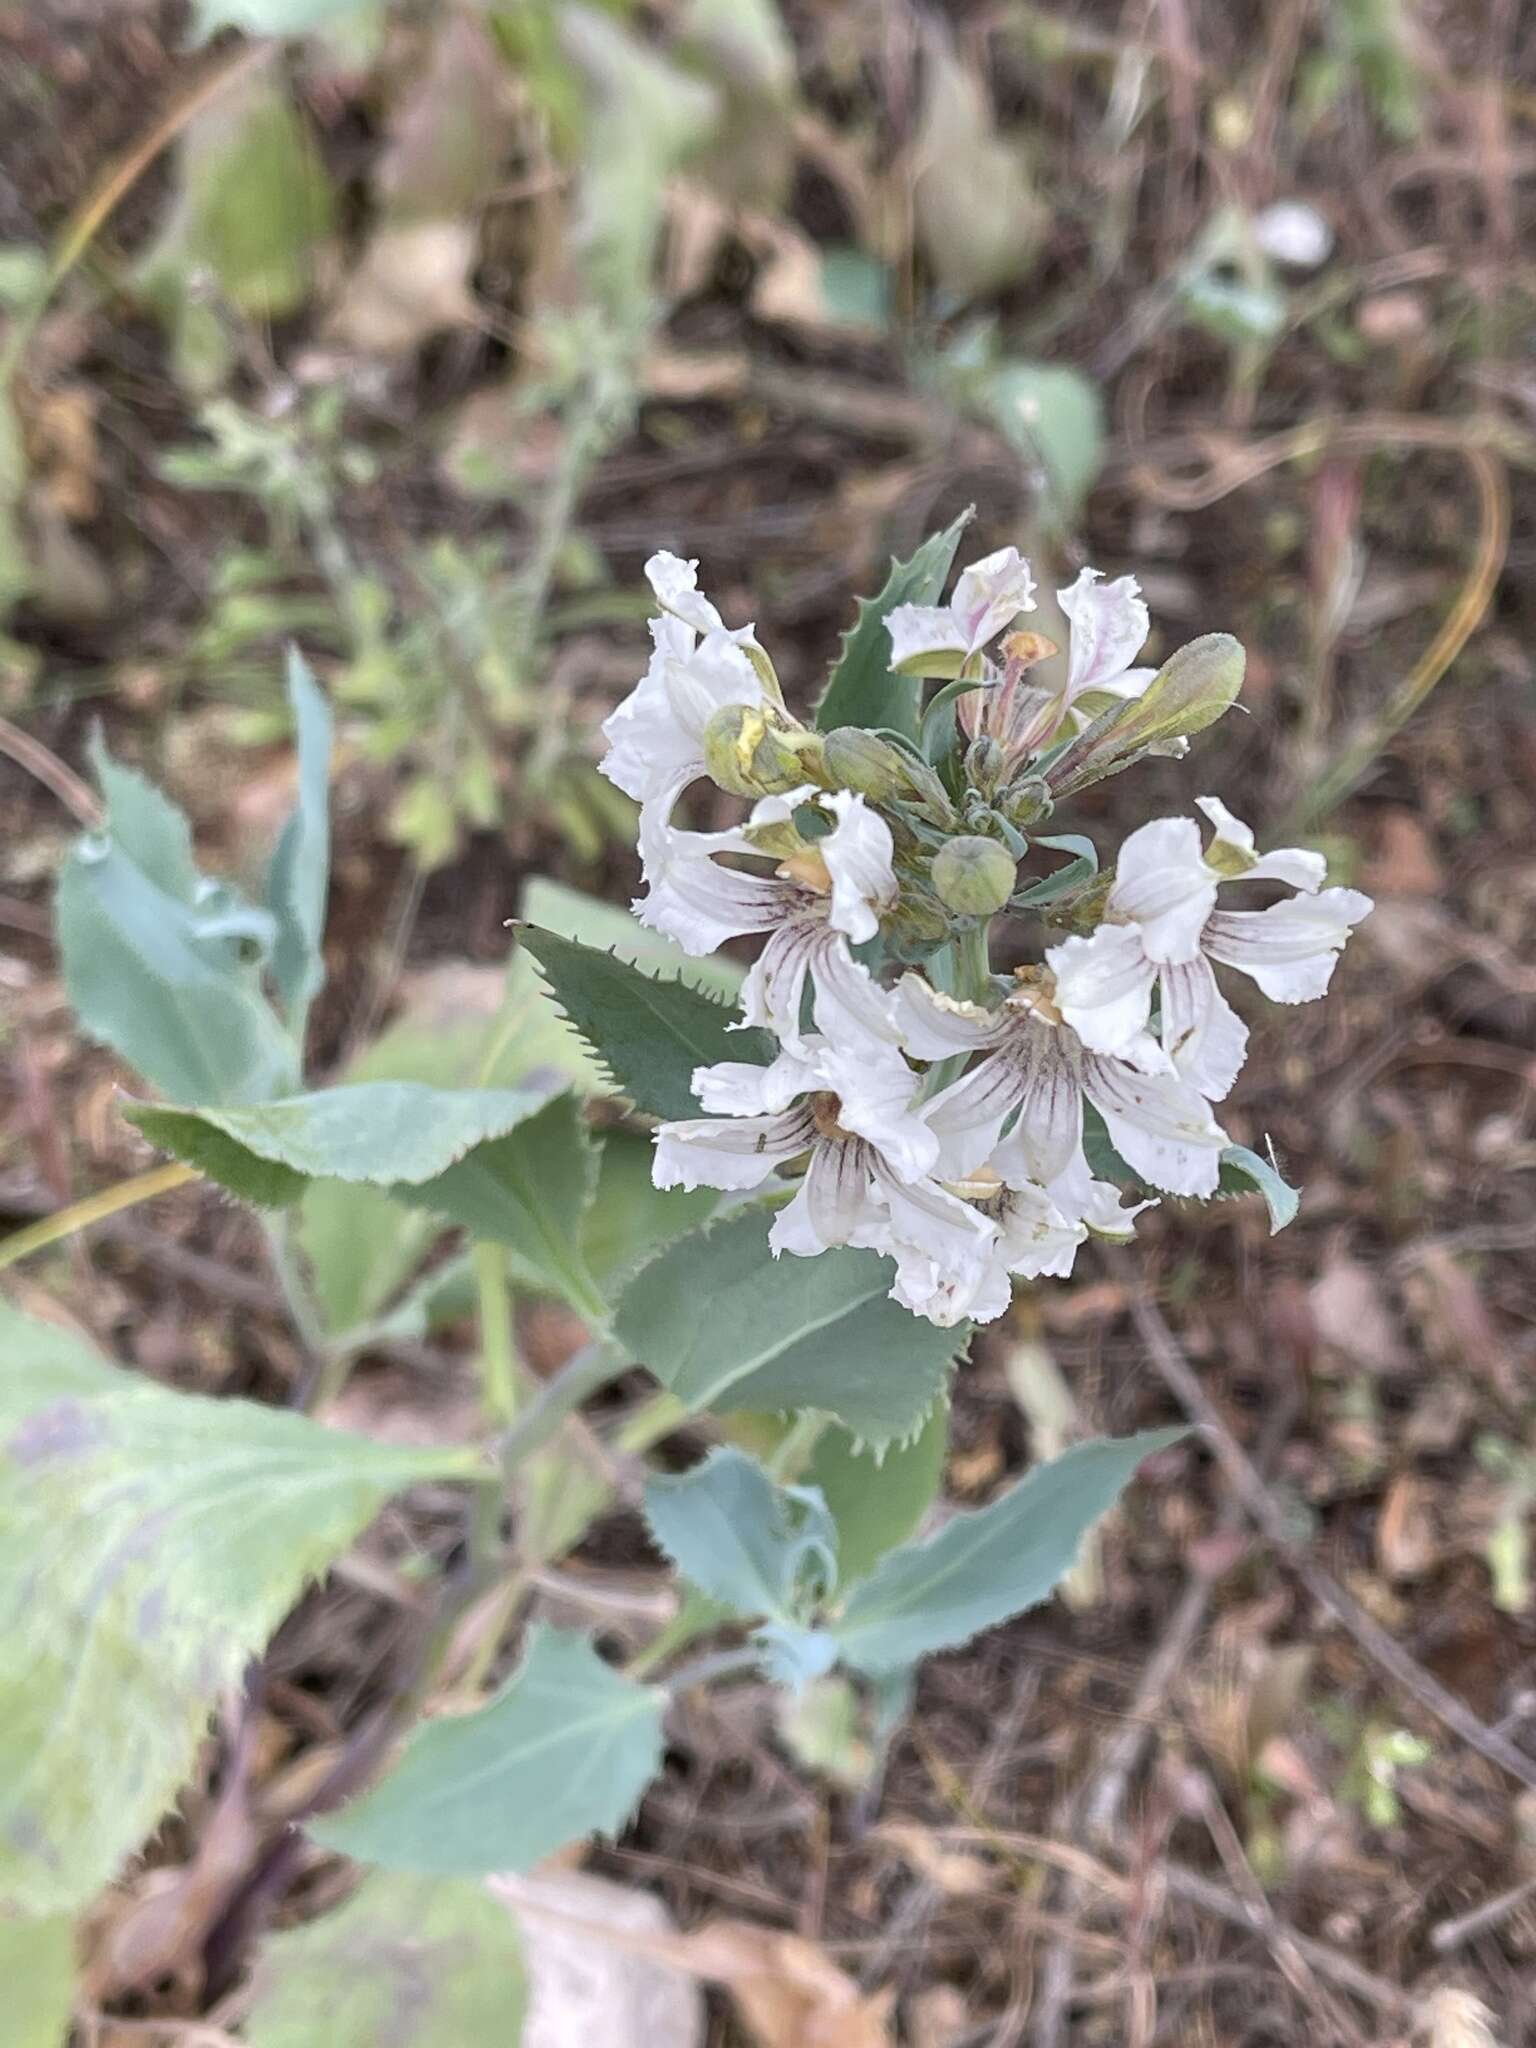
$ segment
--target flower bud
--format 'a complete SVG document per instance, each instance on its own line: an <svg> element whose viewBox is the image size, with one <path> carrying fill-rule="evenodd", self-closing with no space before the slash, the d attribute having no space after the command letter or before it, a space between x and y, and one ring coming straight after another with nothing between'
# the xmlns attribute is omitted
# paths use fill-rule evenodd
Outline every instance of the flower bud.
<svg viewBox="0 0 1536 2048"><path fill-rule="evenodd" d="M1231 707L1242 689L1246 658L1241 643L1228 634L1207 634L1183 646L1170 657L1138 700L1111 706L1048 765L1047 776L1053 796L1059 799L1113 774L1153 747L1165 747L1213 724Z"/></svg>
<svg viewBox="0 0 1536 2048"><path fill-rule="evenodd" d="M900 752L888 742L855 726L838 727L825 736L824 771L830 786L849 789L878 804L908 792L906 765Z"/></svg>
<svg viewBox="0 0 1536 2048"><path fill-rule="evenodd" d="M1054 806L1049 786L1042 776L1025 776L1009 789L1000 806L1001 815L1016 828L1026 828L1047 818Z"/></svg>
<svg viewBox="0 0 1536 2048"><path fill-rule="evenodd" d="M806 784L808 775L816 775L823 744L820 736L800 728L769 706L724 706L707 721L703 742L706 768L714 781L727 792L746 797L782 794Z"/></svg>
<svg viewBox="0 0 1536 2048"><path fill-rule="evenodd" d="M964 767L965 780L969 786L990 801L1001 786L1007 771L1007 759L1002 748L995 739L984 735L973 740L966 753Z"/></svg>
<svg viewBox="0 0 1536 2048"><path fill-rule="evenodd" d="M1006 849L996 841L972 834L948 840L935 856L932 867L933 887L945 906L962 915L987 916L1003 908L1013 893L1017 865Z"/></svg>

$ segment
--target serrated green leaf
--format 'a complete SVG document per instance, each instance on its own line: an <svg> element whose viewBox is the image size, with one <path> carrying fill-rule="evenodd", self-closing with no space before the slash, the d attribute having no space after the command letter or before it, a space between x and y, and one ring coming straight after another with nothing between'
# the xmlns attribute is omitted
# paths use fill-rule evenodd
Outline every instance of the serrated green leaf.
<svg viewBox="0 0 1536 2048"><path fill-rule="evenodd" d="M1093 1439L1036 1468L985 1509L956 1515L928 1541L893 1550L853 1592L830 1630L847 1664L875 1672L899 1670L934 1651L952 1647L1046 1599L1070 1568L1089 1529L1112 1506L1142 1460L1187 1433L1182 1427L1145 1432L1125 1439Z"/></svg>
<svg viewBox="0 0 1536 2048"><path fill-rule="evenodd" d="M644 1488L645 1515L654 1541L692 1586L744 1618L795 1619L805 1591L830 1593L836 1585L836 1529L815 1489L779 1487L757 1461L733 1446L718 1446L682 1475L653 1475Z"/></svg>
<svg viewBox="0 0 1536 2048"><path fill-rule="evenodd" d="M297 802L278 839L269 870L267 900L278 925L271 962L271 972L291 1022L302 1022L308 1005L325 981L322 948L330 868L329 790L332 724L329 706L308 665L296 648L288 649L287 690L295 722L298 757Z"/></svg>
<svg viewBox="0 0 1536 2048"><path fill-rule="evenodd" d="M321 2048L425 2048L512 2048L521 2038L528 1996L522 1942L515 1918L483 1886L467 1881L375 1871L345 1904L300 1928L268 1938L258 1955L243 2036L250 2048Z"/></svg>
<svg viewBox="0 0 1536 2048"><path fill-rule="evenodd" d="M916 1429L944 1388L952 1360L969 1340L969 1326L946 1331L914 1317L889 1299L892 1263L874 1252L837 1248L811 1260L773 1258L768 1247L768 1218L755 1206L677 1241L635 1274L620 1297L614 1321L620 1341L691 1409L823 1409L868 1443L885 1444Z"/></svg>
<svg viewBox="0 0 1536 2048"><path fill-rule="evenodd" d="M43 1919L0 1918L0 1982L4 1987L7 2048L64 2048L71 2028L76 1976L75 1937L72 1919L64 1915Z"/></svg>
<svg viewBox="0 0 1536 2048"><path fill-rule="evenodd" d="M939 600L962 535L975 510L969 507L947 529L928 538L906 562L893 561L885 585L874 600L860 600L855 624L842 638L841 649L815 713L818 730L829 731L842 726L893 729L917 741L922 681L893 675L890 664L891 643L884 623L890 611L903 604L932 605Z"/></svg>
<svg viewBox="0 0 1536 2048"><path fill-rule="evenodd" d="M530 1287L560 1296L580 1313L604 1315L606 1306L580 1251L583 1225L595 1185L598 1159L577 1097L566 1091L548 1101L506 1135L476 1146L461 1161L416 1188L397 1187L396 1198L465 1226L475 1236L505 1246L514 1274Z"/></svg>
<svg viewBox="0 0 1536 2048"><path fill-rule="evenodd" d="M346 1081L407 1080L439 1086L513 1087L546 1071L588 1095L605 1091L606 1080L580 1041L565 1024L539 980L531 957L518 950L511 958L500 1002L494 1000L495 972L450 962L415 978L408 1008L347 1070ZM336 1333L375 1318L414 1272L434 1231L430 1218L419 1210L407 1210L380 1190L358 1183L315 1181L306 1188L300 1207L297 1234L328 1329Z"/></svg>
<svg viewBox="0 0 1536 2048"><path fill-rule="evenodd" d="M527 880L521 900L521 918L529 925L581 945L617 955L649 972L679 976L726 999L735 1000L746 974L740 963L718 954L701 957L690 956L671 938L639 923L629 911L540 875Z"/></svg>
<svg viewBox="0 0 1536 2048"><path fill-rule="evenodd" d="M163 1093L221 1103L260 1100L297 1080L295 1049L260 990L260 960L274 936L270 916L241 900L233 890L199 875L192 860L189 828L183 815L146 781L98 748L95 760L109 811L103 829L82 835L63 862L56 894L55 924L67 992L84 1033L108 1045Z"/></svg>
<svg viewBox="0 0 1536 2048"><path fill-rule="evenodd" d="M885 1553L912 1536L939 1492L948 1444L950 1419L947 1401L940 1399L915 1435L880 1452L858 1444L842 1427L827 1428L818 1439L802 1478L820 1491L837 1527L842 1582L849 1585L866 1576Z"/></svg>
<svg viewBox="0 0 1536 2048"><path fill-rule="evenodd" d="M1295 1219L1300 1207L1300 1192L1286 1181L1273 1163L1246 1147L1228 1146L1220 1154L1219 1196L1243 1195L1256 1190L1263 1196L1270 1218L1270 1235L1276 1234Z"/></svg>
<svg viewBox="0 0 1536 2048"><path fill-rule="evenodd" d="M548 1102L559 1083L550 1076L515 1089L439 1089L408 1081L347 1084L242 1108L189 1107L128 1103L122 1113L156 1144L258 1206L280 1205L297 1199L310 1179L329 1178L386 1187L417 1187L445 1173L476 1146L509 1133Z"/></svg>
<svg viewBox="0 0 1536 2048"><path fill-rule="evenodd" d="M603 1135L597 1183L583 1229L583 1251L589 1270L604 1286L635 1267L662 1247L702 1225L718 1206L720 1196L714 1189L658 1190L652 1178L653 1149L650 1139L640 1133L616 1129Z"/></svg>
<svg viewBox="0 0 1536 2048"><path fill-rule="evenodd" d="M479 1459L471 1450L398 1448L323 1428L296 1414L174 1392L109 1366L80 1341L0 1305L0 1624L10 1649L0 1672L0 1903L41 1914L83 1906L156 1825L192 1766L211 1711L311 1580L329 1566L392 1494L423 1479L470 1475Z"/></svg>
<svg viewBox="0 0 1536 2048"><path fill-rule="evenodd" d="M730 1030L738 1014L696 985L680 979L659 979L614 956L529 926L520 933L566 1017L604 1063L618 1087L640 1109L661 1117L686 1118L701 1113L690 1082L696 1067L730 1059L767 1065L779 1050L769 1034L759 1029Z"/></svg>
<svg viewBox="0 0 1536 2048"><path fill-rule="evenodd" d="M530 1628L522 1664L496 1697L476 1713L428 1722L412 1736L398 1764L369 1793L309 1828L318 1841L355 1858L393 1869L453 1877L525 1871L557 1850L594 1833L613 1835L623 1827L660 1765L664 1693L623 1677L599 1657L586 1637L539 1623Z"/></svg>

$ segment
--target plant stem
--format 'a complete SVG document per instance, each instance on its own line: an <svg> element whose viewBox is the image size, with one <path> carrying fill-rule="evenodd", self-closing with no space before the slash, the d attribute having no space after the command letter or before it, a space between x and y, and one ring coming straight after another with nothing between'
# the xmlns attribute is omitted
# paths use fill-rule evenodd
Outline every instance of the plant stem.
<svg viewBox="0 0 1536 2048"><path fill-rule="evenodd" d="M573 1356L552 1379L544 1383L535 1399L524 1409L501 1440L499 1451L503 1471L508 1475L527 1458L543 1447L587 1397L628 1369L631 1362L626 1353L604 1335Z"/></svg>
<svg viewBox="0 0 1536 2048"><path fill-rule="evenodd" d="M480 1241L473 1246L472 1257L477 1286L480 1326L480 1370L485 1404L493 1422L503 1427L511 1425L520 1404L519 1389L522 1374L517 1354L512 1315L512 1299L508 1281L505 1250L494 1242Z"/></svg>
<svg viewBox="0 0 1536 2048"><path fill-rule="evenodd" d="M174 1162L120 1182L64 1208L0 1239L0 1270L125 1209L202 1177L196 1168Z"/></svg>
<svg viewBox="0 0 1536 2048"><path fill-rule="evenodd" d="M959 931L954 941L956 960L956 994L961 1000L985 1004L991 992L991 972L989 942L990 918Z"/></svg>
<svg viewBox="0 0 1536 2048"><path fill-rule="evenodd" d="M708 1653L684 1665L663 1681L666 1690L675 1698L686 1691L719 1678L761 1670L761 1653L753 1646L743 1646L736 1649Z"/></svg>
<svg viewBox="0 0 1536 2048"><path fill-rule="evenodd" d="M766 1468L774 1479L793 1482L805 1465L816 1444L827 1426L829 1418L817 1411L806 1411L798 1416L766 1462Z"/></svg>

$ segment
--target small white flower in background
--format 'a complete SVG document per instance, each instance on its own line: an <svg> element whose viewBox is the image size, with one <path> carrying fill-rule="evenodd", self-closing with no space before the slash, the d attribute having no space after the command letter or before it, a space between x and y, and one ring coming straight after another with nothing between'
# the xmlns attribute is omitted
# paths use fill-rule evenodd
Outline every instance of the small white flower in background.
<svg viewBox="0 0 1536 2048"><path fill-rule="evenodd" d="M1158 671L1133 665L1150 631L1149 614L1135 577L1127 575L1106 583L1098 570L1084 568L1072 585L1057 592L1057 599L1071 626L1065 680L1054 690L1024 681L1034 662L1057 651L1044 641L1027 666L1006 659L1000 680L960 700L960 720L972 737L983 730L998 741L1012 758L1029 759L1055 739L1066 720L1076 730L1108 700L1140 697Z"/></svg>
<svg viewBox="0 0 1536 2048"><path fill-rule="evenodd" d="M959 577L949 605L936 607L905 605L892 609L885 622L891 641L891 665L897 672L937 659L944 673L957 673L1021 612L1034 608L1034 578L1028 563L1010 546L973 564ZM923 665L916 672L940 673Z"/></svg>
<svg viewBox="0 0 1536 2048"><path fill-rule="evenodd" d="M824 795L809 787L758 801L744 830L705 834L678 831L658 819L642 820L641 853L649 893L633 905L639 921L672 937L690 954L705 955L730 938L755 933L770 934L742 989L743 1026L767 1026L791 1049L801 1044L802 999L809 976L816 1024L823 1033L896 1042L894 1000L852 956L849 945L875 938L881 913L895 902L897 891L890 827L859 795L844 790ZM821 804L838 819L833 829L781 863L773 875L751 874L721 865L718 854L763 857L750 832L789 823L798 805Z"/></svg>
<svg viewBox="0 0 1536 2048"><path fill-rule="evenodd" d="M1221 994L1211 964L1213 960L1242 969L1274 1000L1295 1004L1322 996L1349 933L1372 909L1370 898L1348 888L1321 889L1326 869L1322 855L1295 847L1257 856L1251 831L1214 797L1197 802L1216 830L1208 853L1202 850L1199 827L1190 818L1155 819L1124 842L1100 928L1089 937L1069 938L1047 952L1060 1012L1089 1048L1146 1063L1146 1034L1154 988L1160 995L1162 1048L1180 1077L1213 1101L1228 1094L1245 1058L1248 1031ZM1301 893L1255 913L1216 910L1218 886L1233 879L1275 880Z"/></svg>
<svg viewBox="0 0 1536 2048"><path fill-rule="evenodd" d="M660 1187L751 1189L766 1185L779 1165L809 1151L808 1169L793 1199L776 1217L769 1236L774 1252L810 1256L840 1244L875 1249L895 1256L899 1273L893 1293L904 1305L946 1324L967 1314L972 1285L983 1278L997 1231L985 1215L939 1186L930 1176L940 1151L937 1138L913 1104L919 1080L895 1048L842 1050L822 1039L807 1039L801 1052L786 1051L768 1068L729 1061L695 1071L693 1086L709 1117L663 1123L656 1133L655 1183Z"/></svg>
<svg viewBox="0 0 1536 2048"><path fill-rule="evenodd" d="M663 613L649 623L655 651L644 675L601 727L610 745L600 769L615 784L665 821L682 789L704 772L704 731L713 714L732 705L759 707L767 695L763 679L744 648L756 644L752 627L727 632L716 609L696 589L696 565L661 552L648 561L645 572Z"/></svg>
<svg viewBox="0 0 1536 2048"><path fill-rule="evenodd" d="M986 1057L924 1105L924 1114L940 1141L940 1169L947 1178L960 1179L987 1163L1009 1183L1083 1192L1093 1185L1083 1148L1084 1103L1091 1103L1102 1117L1115 1150L1146 1182L1172 1193L1207 1197L1217 1189L1220 1151L1229 1143L1202 1095L1174 1073L1156 1045L1146 1040L1146 1057L1167 1071L1145 1072L1129 1060L1086 1048L1051 998L1049 975L1037 972L995 1011L939 1001L916 976L904 976L900 991L905 1042L916 1055L933 1058L980 1050Z"/></svg>
<svg viewBox="0 0 1536 2048"><path fill-rule="evenodd" d="M1255 240L1263 253L1275 261L1300 271L1312 270L1321 266L1332 252L1334 241L1333 229L1315 208L1302 201L1292 199L1275 202L1259 211L1252 223Z"/></svg>

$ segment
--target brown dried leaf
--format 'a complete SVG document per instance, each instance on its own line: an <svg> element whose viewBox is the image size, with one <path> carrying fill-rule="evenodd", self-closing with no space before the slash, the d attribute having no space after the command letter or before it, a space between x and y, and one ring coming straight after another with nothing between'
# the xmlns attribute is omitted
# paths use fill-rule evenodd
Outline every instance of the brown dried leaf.
<svg viewBox="0 0 1536 2048"><path fill-rule="evenodd" d="M1413 1473L1400 1473L1389 1487L1377 1522L1376 1545L1378 1562L1383 1573L1394 1582L1419 1578L1437 1563L1442 1553L1433 1515L1434 1489L1420 1476Z"/></svg>
<svg viewBox="0 0 1536 2048"><path fill-rule="evenodd" d="M868 1997L822 1950L800 1936L736 1921L721 1921L681 1940L692 1968L727 1989L739 2017L760 2048L894 2048L891 1992L883 1991Z"/></svg>
<svg viewBox="0 0 1536 2048"><path fill-rule="evenodd" d="M995 1887L997 1872L984 1858L946 1849L931 1831L917 1823L892 1820L880 1824L873 1832L875 1838L889 1845L919 1874L947 1896L964 1897L985 1894Z"/></svg>
<svg viewBox="0 0 1536 2048"><path fill-rule="evenodd" d="M1386 1376L1401 1371L1407 1363L1401 1333L1375 1276L1360 1262L1343 1255L1333 1258L1309 1292L1309 1302L1319 1337L1355 1365L1372 1374Z"/></svg>

